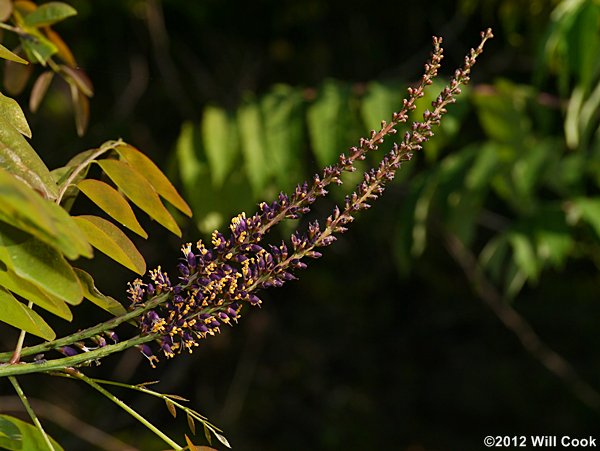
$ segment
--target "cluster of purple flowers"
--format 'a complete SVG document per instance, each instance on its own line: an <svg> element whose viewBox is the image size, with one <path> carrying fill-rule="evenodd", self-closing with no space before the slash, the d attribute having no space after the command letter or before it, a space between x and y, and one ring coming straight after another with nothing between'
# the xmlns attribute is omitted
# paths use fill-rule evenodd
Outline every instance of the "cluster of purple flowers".
<svg viewBox="0 0 600 451"><path fill-rule="evenodd" d="M366 153L376 150L386 137L397 133L396 126L406 122L418 99L423 97L425 89L437 75L443 55L440 38L434 38L432 55L418 86L409 89L401 111L394 113L390 122L383 121L379 131L372 131L369 139L361 138L358 146L349 149L349 155L341 154L337 163L324 169L321 175L315 175L312 181L298 185L291 196L281 193L272 204L260 203L257 213L249 218L243 213L234 218L229 226L230 234L226 237L218 231L213 232L210 249L200 240L194 247L188 243L182 247L183 257L180 264L178 281L173 284L160 267L150 272L150 280L146 283L138 279L131 283L128 292L133 309L157 295L167 294L166 301L141 316L139 324L142 334L155 336L165 357L171 357L185 350L191 351L201 339L219 332L222 325L238 321L244 303L254 306L262 304L256 293L265 288L281 286L287 281L296 279L294 272L305 267L304 258L319 258L322 254L315 249L331 245L359 211L370 208L370 202L378 198L403 161L409 160L413 152L421 149L422 144L433 136L432 127L439 124L448 104L453 103L460 92L460 85L468 84L470 71L480 53L486 40L492 37L491 30L483 31L480 45L471 51L448 85L432 104L432 110L424 113L422 121L414 122L402 139L382 160L378 166L365 173L362 181L346 199L343 207L336 207L322 228L318 221L311 222L304 233L294 232L289 243L261 245L262 239L273 226L285 219L296 219L310 211L310 206L320 197L327 195L327 186L332 183L341 184L341 173L355 171L354 163L365 158ZM142 351L152 362L157 359L146 345Z"/></svg>

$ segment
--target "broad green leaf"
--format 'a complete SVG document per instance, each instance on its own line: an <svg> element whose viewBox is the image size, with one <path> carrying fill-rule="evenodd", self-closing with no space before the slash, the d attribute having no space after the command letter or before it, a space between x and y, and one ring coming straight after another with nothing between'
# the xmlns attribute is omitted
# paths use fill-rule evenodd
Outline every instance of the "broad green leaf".
<svg viewBox="0 0 600 451"><path fill-rule="evenodd" d="M19 131L15 128L3 118L0 118L0 167L14 174L48 199L55 200L58 194L58 189L48 169L35 151L29 144Z"/></svg>
<svg viewBox="0 0 600 451"><path fill-rule="evenodd" d="M141 275L145 273L146 268L145 261L135 246L129 239L120 229L110 222L100 217L87 215L73 217L82 231L86 234L89 241L94 247L122 265Z"/></svg>
<svg viewBox="0 0 600 451"><path fill-rule="evenodd" d="M98 180L92 179L85 179L78 183L77 187L91 200L114 219L123 225L144 238L149 236L143 229L137 220L132 208L121 194L109 185Z"/></svg>
<svg viewBox="0 0 600 451"><path fill-rule="evenodd" d="M24 24L31 27L39 27L51 25L55 23L77 14L77 11L71 6L62 2L49 2L40 5L32 12L24 17Z"/></svg>
<svg viewBox="0 0 600 451"><path fill-rule="evenodd" d="M0 286L18 295L40 307L66 320L71 321L73 317L72 313L66 303L60 299L44 291L35 285L19 277L13 272L9 270L1 261L0 263Z"/></svg>
<svg viewBox="0 0 600 451"><path fill-rule="evenodd" d="M0 43L0 58L18 63L27 65L29 62L12 52L8 49L2 45Z"/></svg>
<svg viewBox="0 0 600 451"><path fill-rule="evenodd" d="M178 236L181 236L181 230L171 215L161 202L156 192L148 180L136 171L133 167L122 161L105 159L97 162L102 169L124 194L135 204L163 226Z"/></svg>
<svg viewBox="0 0 600 451"><path fill-rule="evenodd" d="M209 106L204 110L201 128L204 147L211 171L211 176L213 183L217 188L221 186L229 174L239 163L239 145L237 131L235 123L225 110L217 107Z"/></svg>
<svg viewBox="0 0 600 451"><path fill-rule="evenodd" d="M90 257L93 255L91 247L84 236L79 230L69 215L63 209L52 202L45 200L33 191L24 183L0 167L0 220L29 233L49 245L64 253L70 259L75 259L80 256Z"/></svg>
<svg viewBox="0 0 600 451"><path fill-rule="evenodd" d="M570 223L577 223L580 219L588 223L595 231L598 237L600 237L600 198L596 197L583 197L579 198L573 199L567 204L568 219Z"/></svg>
<svg viewBox="0 0 600 451"><path fill-rule="evenodd" d="M39 75L34 84L31 91L29 105L31 111L35 113L38 109L54 77L54 71L46 71Z"/></svg>
<svg viewBox="0 0 600 451"><path fill-rule="evenodd" d="M0 415L0 447L9 450L36 451L47 450L48 448L41 432L33 425L11 416L7 415ZM50 436L50 440L55 451L64 451L64 449ZM18 438L15 428L18 432Z"/></svg>
<svg viewBox="0 0 600 451"><path fill-rule="evenodd" d="M0 260L18 276L32 283L48 293L61 299L70 304L75 305L80 303L83 297L81 286L72 268L60 253L53 248L31 236L5 223L0 223Z"/></svg>
<svg viewBox="0 0 600 451"><path fill-rule="evenodd" d="M9 291L0 286L0 304L2 308L0 310L0 321L10 325L18 329L22 329L29 333L42 338L48 341L53 340L56 336L54 332L41 316L31 309L16 299Z"/></svg>
<svg viewBox="0 0 600 451"><path fill-rule="evenodd" d="M31 75L33 72L33 64L24 64L20 62L15 62L10 60L4 61L3 87L8 94L15 96L23 92Z"/></svg>
<svg viewBox="0 0 600 451"><path fill-rule="evenodd" d="M115 316L119 316L125 314L126 312L125 308L117 301L112 297L102 294L95 286L92 276L86 272L78 268L74 268L83 289L84 297L99 307Z"/></svg>
<svg viewBox="0 0 600 451"><path fill-rule="evenodd" d="M259 108L256 102L251 101L243 105L238 109L237 116L240 138L242 152L244 156L247 175L253 190L256 196L260 195L266 184L270 174L270 163L266 154L266 146L263 139L265 133Z"/></svg>
<svg viewBox="0 0 600 451"><path fill-rule="evenodd" d="M356 141L353 128L353 119L351 113L351 90L349 85L327 80L321 87L315 101L308 107L307 120L311 146L320 166L330 165L334 162L339 154L346 151L349 146Z"/></svg>
<svg viewBox="0 0 600 451"><path fill-rule="evenodd" d="M7 97L0 93L0 116L5 121L16 129L22 134L30 138L31 138L31 131L24 114L20 106L14 99Z"/></svg>
<svg viewBox="0 0 600 451"><path fill-rule="evenodd" d="M489 184L491 179L498 170L499 162L499 158L496 146L487 143L479 147L475 160L465 180L465 184L468 189L479 191Z"/></svg>
<svg viewBox="0 0 600 451"><path fill-rule="evenodd" d="M130 166L135 168L137 172L144 176L152 186L157 193L179 210L186 215L192 217L192 212L190 208L174 187L169 180L155 164L151 159L132 146L128 145L121 145L116 147L116 149L122 159L127 162Z"/></svg>
<svg viewBox="0 0 600 451"><path fill-rule="evenodd" d="M302 91L285 85L277 85L261 99L261 110L264 126L264 141L267 151L267 156L271 161L272 171L277 178L280 189L291 189L304 177L303 162L303 152L306 140L304 132L305 124Z"/></svg>
<svg viewBox="0 0 600 451"><path fill-rule="evenodd" d="M22 435L20 430L17 425L10 421L8 418L15 419L6 415L0 415L0 448L4 449L13 450L22 450L23 443Z"/></svg>
<svg viewBox="0 0 600 451"><path fill-rule="evenodd" d="M39 32L35 30L28 31L34 36L30 39L22 39L21 42L25 53L30 60L39 62L42 66L46 66L48 60L59 51L56 46Z"/></svg>
<svg viewBox="0 0 600 451"><path fill-rule="evenodd" d="M386 83L375 81L368 84L366 93L361 100L361 116L368 129L379 130L383 119L388 121L391 120L392 113L397 110L402 106L402 86L398 83Z"/></svg>

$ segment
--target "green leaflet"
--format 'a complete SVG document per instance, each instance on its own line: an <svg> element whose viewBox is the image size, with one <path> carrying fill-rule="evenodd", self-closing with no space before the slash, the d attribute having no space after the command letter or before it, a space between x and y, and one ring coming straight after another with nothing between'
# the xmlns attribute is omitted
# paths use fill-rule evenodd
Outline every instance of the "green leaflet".
<svg viewBox="0 0 600 451"><path fill-rule="evenodd" d="M171 215L161 202L156 192L148 180L139 173L131 166L124 162L116 160L101 160L97 162L103 170L126 196L135 204L163 226L178 236L181 236L181 230Z"/></svg>
<svg viewBox="0 0 600 451"><path fill-rule="evenodd" d="M58 52L58 48L41 33L34 29L30 29L29 33L33 35L35 39L22 39L21 42L26 55L30 61L38 61L42 66L46 66L47 62L52 56Z"/></svg>
<svg viewBox="0 0 600 451"><path fill-rule="evenodd" d="M11 416L7 415L0 415L0 448L11 450L33 451L46 450L47 446L41 432L33 425ZM56 451L65 451L55 440L50 437L51 442Z"/></svg>
<svg viewBox="0 0 600 451"><path fill-rule="evenodd" d="M19 63L26 65L30 63L26 60L20 57L2 45L0 43L0 58Z"/></svg>
<svg viewBox="0 0 600 451"><path fill-rule="evenodd" d="M351 112L351 90L349 85L331 81L327 81L322 85L316 100L308 107L307 116L308 129L312 148L320 166L325 166L333 163L339 154L351 144L355 138L349 136L355 129Z"/></svg>
<svg viewBox="0 0 600 451"><path fill-rule="evenodd" d="M130 166L134 168L145 177L157 193L188 217L192 217L192 212L190 208L174 187L169 180L155 164L148 157L132 146L128 145L121 145L115 148L122 159L126 161Z"/></svg>
<svg viewBox="0 0 600 451"><path fill-rule="evenodd" d="M209 106L204 109L202 124L201 123L202 137L206 156L210 166L213 185L217 188L221 187L226 178L235 167L239 157L239 150L238 133L235 122L226 111L217 107Z"/></svg>
<svg viewBox="0 0 600 451"><path fill-rule="evenodd" d="M31 27L39 27L51 25L55 23L77 14L77 11L71 6L62 2L49 2L39 6L32 12L28 14L24 17L24 24Z"/></svg>
<svg viewBox="0 0 600 451"><path fill-rule="evenodd" d="M41 289L35 285L19 277L0 262L0 286L18 295L40 307L66 320L71 321L73 316L67 304L59 298L55 297Z"/></svg>
<svg viewBox="0 0 600 451"><path fill-rule="evenodd" d="M252 101L241 106L237 112L237 118L242 152L245 160L246 172L255 196L262 194L264 188L269 178L271 172L270 162L266 154L266 148L263 138L265 134L260 110L256 102Z"/></svg>
<svg viewBox="0 0 600 451"><path fill-rule="evenodd" d="M0 221L0 261L4 262L8 268L18 276L28 281L54 296L58 297L70 304L75 305L81 302L83 295L79 282L72 268L58 251L32 236Z"/></svg>
<svg viewBox="0 0 600 451"><path fill-rule="evenodd" d="M292 189L304 176L302 161L302 154L306 139L304 135L304 102L301 90L284 85L277 85L261 99L260 105L264 127L264 141L267 151L267 156L271 161L272 170L277 178L278 187L285 190Z"/></svg>
<svg viewBox="0 0 600 451"><path fill-rule="evenodd" d="M0 321L10 325L18 329L22 329L29 333L42 338L48 341L53 340L56 336L54 332L41 316L31 309L17 300L11 293L0 286L0 303L3 307L0 311Z"/></svg>
<svg viewBox="0 0 600 451"><path fill-rule="evenodd" d="M145 273L146 268L145 261L135 246L129 239L120 229L110 222L102 218L95 216L84 215L73 217L82 231L86 234L89 241L93 246L111 258L124 266L141 275Z"/></svg>
<svg viewBox="0 0 600 451"><path fill-rule="evenodd" d="M16 129L20 133L30 138L31 138L32 134L24 114L20 106L15 100L0 93L0 118L1 118Z"/></svg>
<svg viewBox="0 0 600 451"><path fill-rule="evenodd" d="M18 130L4 116L0 116L0 167L14 174L48 199L52 200L56 199L58 192L57 187L48 169L35 151L29 144Z"/></svg>
<svg viewBox="0 0 600 451"><path fill-rule="evenodd" d="M78 183L77 187L91 200L114 219L123 225L144 238L149 236L143 229L137 220L135 215L129 204L120 193L106 183L93 179L85 179Z"/></svg>
<svg viewBox="0 0 600 451"><path fill-rule="evenodd" d="M75 259L80 256L92 257L92 249L84 235L78 229L69 215L60 207L51 202L44 199L31 190L28 186L4 170L0 168L0 220L29 233L63 253L68 259Z"/></svg>
<svg viewBox="0 0 600 451"><path fill-rule="evenodd" d="M84 293L84 297L99 307L112 314L115 316L119 316L125 314L126 312L125 308L117 301L112 297L102 294L95 286L92 276L86 272L75 267L74 269L80 281Z"/></svg>

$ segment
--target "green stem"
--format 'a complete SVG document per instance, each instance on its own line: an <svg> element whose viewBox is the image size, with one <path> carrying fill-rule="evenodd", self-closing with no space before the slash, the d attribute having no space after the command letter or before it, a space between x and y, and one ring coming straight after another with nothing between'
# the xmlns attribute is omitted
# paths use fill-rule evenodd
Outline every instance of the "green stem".
<svg viewBox="0 0 600 451"><path fill-rule="evenodd" d="M146 335L142 336L136 336L128 340L111 345L98 348L94 350L68 357L44 361L29 363L8 364L0 365L0 377L11 376L23 374L57 371L61 371L67 368L79 366L91 363L114 353L123 351L127 349L156 339L157 335Z"/></svg>
<svg viewBox="0 0 600 451"><path fill-rule="evenodd" d="M25 395L16 378L11 376L9 379L22 402L25 408L37 429L39 430L43 438L45 443L50 451L55 451L55 448L51 442L49 437L43 428L37 416L32 408L29 403Z"/></svg>
<svg viewBox="0 0 600 451"><path fill-rule="evenodd" d="M145 303L144 307L140 307L122 316L116 317L92 327L83 330L62 338L52 341L47 342L34 346L23 348L21 352L21 356L35 355L46 351L54 349L87 339L107 331L115 328L121 324L137 317L146 311L151 309L166 301L168 297L168 292L157 296L150 301ZM11 352L0 353L0 362L8 362L14 353Z"/></svg>
<svg viewBox="0 0 600 451"><path fill-rule="evenodd" d="M184 449L171 439L151 423L124 402L95 382L95 381L76 370L70 370L66 373L83 381L98 391L123 409L128 413L139 421L171 447L176 450L180 450Z"/></svg>

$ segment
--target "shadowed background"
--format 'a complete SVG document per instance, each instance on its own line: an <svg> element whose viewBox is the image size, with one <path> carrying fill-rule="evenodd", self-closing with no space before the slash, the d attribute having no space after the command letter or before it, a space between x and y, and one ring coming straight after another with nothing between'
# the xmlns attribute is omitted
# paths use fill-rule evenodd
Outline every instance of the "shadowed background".
<svg viewBox="0 0 600 451"><path fill-rule="evenodd" d="M246 210L309 177L399 108L404 87L418 80L434 34L443 36L446 52L442 75L450 75L485 27L493 26L495 35L475 68L471 89L450 110L443 132L416 160L402 168L396 182L323 256L284 288L263 292L263 308L246 310L239 325L201 343L194 353L163 362L153 371L136 351L109 358L88 374L131 382L161 380L158 389L190 398L190 404L220 427L236 450L375 449L445 450L481 448L484 435L540 434L582 436L595 432L599 420L598 375L598 251L600 224L597 175L600 147L597 103L577 116L573 93L593 98L598 81L597 49L600 7L589 0L571 11L559 2L504 0L444 2L282 1L71 1L80 14L56 26L95 85L89 131L77 139L66 88L56 82L37 115L27 114L33 133L32 144L52 169L82 150L119 137L143 150L170 175L194 210L193 220L181 219L184 241L147 222L150 239L135 241L150 266L174 271L181 243L207 237L214 227L226 227L229 216ZM96 436L53 409L59 408L137 448L150 451L164 446L128 416L73 381L21 378L29 396L49 402L47 415L68 426L68 433L48 420L48 431L68 449L91 449L74 431L98 443L109 438ZM100 254L86 265L103 291L125 302L126 283L135 276ZM185 418L172 419L166 407L153 399L118 393L152 421L181 437L187 428ZM313 215L323 219L347 191L335 189L330 199L318 203ZM98 309L80 306L81 326L98 321ZM469 264L469 256L480 257L487 286ZM273 240L288 237L296 223L278 229ZM2 347L10 348L15 334L1 330ZM529 325L544 344L527 342ZM92 207L80 200L75 208L86 212ZM72 325L56 323L57 332L71 330ZM124 446L106 440L104 449ZM452 248L454 237L466 245Z"/></svg>

